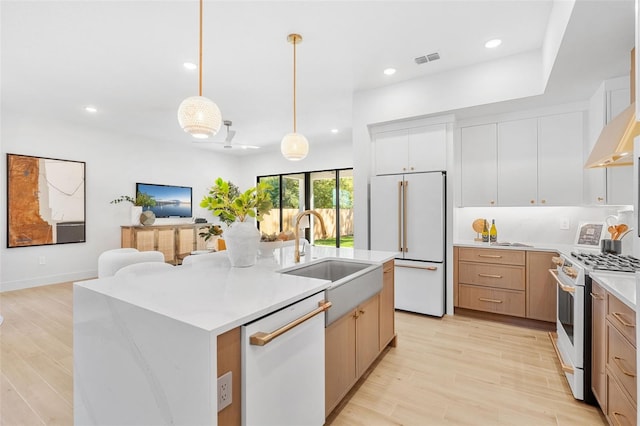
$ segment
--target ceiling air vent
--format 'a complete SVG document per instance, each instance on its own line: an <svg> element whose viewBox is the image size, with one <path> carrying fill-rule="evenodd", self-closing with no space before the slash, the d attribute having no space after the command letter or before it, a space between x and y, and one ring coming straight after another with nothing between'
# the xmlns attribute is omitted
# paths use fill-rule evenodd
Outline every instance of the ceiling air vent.
<svg viewBox="0 0 640 426"><path fill-rule="evenodd" d="M440 59L440 57L439 53L435 52L433 53L422 56L418 57L417 56L414 60L418 65L433 61Z"/></svg>

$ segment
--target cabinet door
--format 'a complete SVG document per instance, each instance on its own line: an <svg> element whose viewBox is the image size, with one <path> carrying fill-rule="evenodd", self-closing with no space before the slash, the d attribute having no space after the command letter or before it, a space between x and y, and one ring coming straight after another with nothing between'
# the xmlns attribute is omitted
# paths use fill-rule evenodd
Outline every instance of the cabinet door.
<svg viewBox="0 0 640 426"><path fill-rule="evenodd" d="M177 255L185 256L190 254L195 248L195 227L190 227L188 228L178 228L177 231L178 235L177 248Z"/></svg>
<svg viewBox="0 0 640 426"><path fill-rule="evenodd" d="M594 281L592 284L592 289L590 297L592 298L592 389L596 398L600 404L603 412L606 412L606 356L606 300L607 294L605 290Z"/></svg>
<svg viewBox="0 0 640 426"><path fill-rule="evenodd" d="M580 205L582 198L583 157L582 153L583 141L583 112L578 112L568 113L543 117L539 118L538 139L538 191L539 203L543 205Z"/></svg>
<svg viewBox="0 0 640 426"><path fill-rule="evenodd" d="M357 307L356 334L356 348L358 378L368 368L375 359L379 353L379 295L376 295Z"/></svg>
<svg viewBox="0 0 640 426"><path fill-rule="evenodd" d="M435 171L446 170L446 127L444 124L436 125L412 129L409 130L408 139L408 172L414 172Z"/></svg>
<svg viewBox="0 0 640 426"><path fill-rule="evenodd" d="M537 118L497 123L497 144L498 167L497 190L500 206L522 206L537 204Z"/></svg>
<svg viewBox="0 0 640 426"><path fill-rule="evenodd" d="M379 317L380 321L379 332L379 351L383 350L395 336L395 329L394 320L395 316L394 299L394 261L389 261L384 264L383 269L383 287L380 293L380 308Z"/></svg>
<svg viewBox="0 0 640 426"><path fill-rule="evenodd" d="M325 410L327 415L333 410L357 379L356 358L356 326L355 311L344 316L325 329Z"/></svg>
<svg viewBox="0 0 640 426"><path fill-rule="evenodd" d="M497 152L496 123L461 128L461 202L462 206L493 206L497 204Z"/></svg>
<svg viewBox="0 0 640 426"><path fill-rule="evenodd" d="M548 271L556 266L552 262L551 258L558 255L554 253L529 251L527 253L527 293L526 298L527 318L556 323L557 313L556 303L557 297L557 284Z"/></svg>
<svg viewBox="0 0 640 426"><path fill-rule="evenodd" d="M137 229L133 232L135 233L134 240L134 248L140 251L151 251L156 250L155 236L156 230L154 229L145 230Z"/></svg>
<svg viewBox="0 0 640 426"><path fill-rule="evenodd" d="M374 144L375 158L375 174L377 175L402 173L407 171L408 153L408 129L398 131L384 132L376 135Z"/></svg>
<svg viewBox="0 0 640 426"><path fill-rule="evenodd" d="M175 231L173 227L167 229L157 229L157 246L156 250L161 252L164 254L165 262L175 262L176 251L175 238Z"/></svg>

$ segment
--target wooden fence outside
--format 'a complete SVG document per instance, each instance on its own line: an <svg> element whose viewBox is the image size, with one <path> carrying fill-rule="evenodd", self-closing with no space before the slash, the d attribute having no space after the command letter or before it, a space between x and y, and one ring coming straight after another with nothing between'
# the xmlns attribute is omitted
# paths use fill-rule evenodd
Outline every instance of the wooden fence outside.
<svg viewBox="0 0 640 426"><path fill-rule="evenodd" d="M326 238L336 238L336 209L314 209L321 215L324 220L327 233ZM278 220L279 218L279 209L272 209L271 214L264 216L264 220L260 222L260 230L262 233L271 234L279 232ZM340 208L340 236L353 235L353 209ZM294 231L294 220L299 211L298 209L283 209L283 230ZM317 224L314 227L314 239L322 239L321 225Z"/></svg>

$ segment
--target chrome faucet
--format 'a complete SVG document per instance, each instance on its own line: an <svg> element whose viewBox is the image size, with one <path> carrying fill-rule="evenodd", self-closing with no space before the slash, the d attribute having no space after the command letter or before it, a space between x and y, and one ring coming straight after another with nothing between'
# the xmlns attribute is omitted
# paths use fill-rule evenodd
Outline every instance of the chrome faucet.
<svg viewBox="0 0 640 426"><path fill-rule="evenodd" d="M299 237L299 224L302 218L306 215L310 215L312 214L317 217L320 223L322 229L323 237L324 239L326 236L326 230L325 225L323 219L319 213L313 210L306 210L297 214L295 221L295 225L294 232L295 237L294 262L299 264L300 260L300 253L299 244L300 246Z"/></svg>

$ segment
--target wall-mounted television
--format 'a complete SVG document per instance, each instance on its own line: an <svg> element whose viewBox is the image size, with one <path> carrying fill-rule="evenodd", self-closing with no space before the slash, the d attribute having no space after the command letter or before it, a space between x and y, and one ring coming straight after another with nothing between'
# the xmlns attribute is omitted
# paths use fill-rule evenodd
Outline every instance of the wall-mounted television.
<svg viewBox="0 0 640 426"><path fill-rule="evenodd" d="M145 193L153 197L156 202L156 206L152 207L143 207L143 210L149 210L153 212L157 218L180 217L192 217L192 188L189 187L142 183L136 183L136 194L139 192Z"/></svg>

